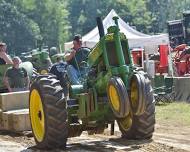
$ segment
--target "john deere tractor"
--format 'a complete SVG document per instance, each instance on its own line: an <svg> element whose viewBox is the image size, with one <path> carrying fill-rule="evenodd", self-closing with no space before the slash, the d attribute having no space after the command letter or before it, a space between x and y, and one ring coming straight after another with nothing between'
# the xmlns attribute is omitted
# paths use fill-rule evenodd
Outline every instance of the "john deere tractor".
<svg viewBox="0 0 190 152"><path fill-rule="evenodd" d="M118 17L114 17L115 25L108 28L108 33L105 35L103 30L103 26L100 18L97 18L100 36L100 40L94 48L88 53L85 48L85 55L82 61L78 61L77 65L86 70L81 70L80 82L77 86L67 82L65 86L61 86L59 81L52 75L42 75L37 77L30 90L30 101L29 105L30 109L30 116L32 129L36 143L39 148L63 148L66 146L67 138L81 135L82 131L86 131L90 134L102 133L109 124L114 124L116 119L123 138L130 139L147 139L151 138L154 131L155 119L155 107L153 94L151 85L147 74L133 65L128 46L128 41L125 35L119 32ZM65 75L65 81L68 82L67 77ZM77 53L75 57L77 58Z"/></svg>
<svg viewBox="0 0 190 152"><path fill-rule="evenodd" d="M33 64L34 68L37 73L44 74L48 73L48 71L52 64L51 60L49 56L48 49L44 49L40 50L39 48L35 49L31 50L33 51L27 52L23 52L21 55L22 62L23 61L29 61Z"/></svg>
<svg viewBox="0 0 190 152"><path fill-rule="evenodd" d="M28 61L31 61L34 67L37 71L37 72L41 74L45 74L49 72L48 71L52 63L47 50L33 50L31 53L31 57L27 58L30 60Z"/></svg>

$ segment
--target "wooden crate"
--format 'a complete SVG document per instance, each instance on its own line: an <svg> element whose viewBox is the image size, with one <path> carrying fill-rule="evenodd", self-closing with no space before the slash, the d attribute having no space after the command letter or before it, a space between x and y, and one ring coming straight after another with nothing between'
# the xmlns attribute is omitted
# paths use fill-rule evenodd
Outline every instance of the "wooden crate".
<svg viewBox="0 0 190 152"><path fill-rule="evenodd" d="M2 129L7 130L14 131L18 132L31 130L29 115L29 110L27 109L22 109L18 110L13 110L5 112L2 112Z"/></svg>
<svg viewBox="0 0 190 152"><path fill-rule="evenodd" d="M4 111L15 110L28 108L29 102L29 91L22 91L20 92L4 93L0 94L0 110L1 108L3 112Z"/></svg>

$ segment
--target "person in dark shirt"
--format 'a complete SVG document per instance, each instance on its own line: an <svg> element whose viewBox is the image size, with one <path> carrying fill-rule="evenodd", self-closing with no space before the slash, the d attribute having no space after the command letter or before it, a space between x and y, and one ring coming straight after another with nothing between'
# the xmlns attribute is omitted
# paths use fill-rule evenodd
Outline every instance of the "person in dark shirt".
<svg viewBox="0 0 190 152"><path fill-rule="evenodd" d="M6 48L7 48L6 44L1 42L0 45L0 65L7 64L13 64L13 63L10 57L6 52Z"/></svg>
<svg viewBox="0 0 190 152"><path fill-rule="evenodd" d="M13 60L13 66L7 69L7 70L4 77L4 81L5 85L7 88L9 92L11 92L24 91L29 89L29 86L30 82L29 77L27 72L24 68L20 67L19 68L19 63L20 65L21 61L19 57L14 57Z"/></svg>
<svg viewBox="0 0 190 152"><path fill-rule="evenodd" d="M59 80L62 87L66 87L67 86L66 73L67 63L62 61L62 59L59 55L56 59L57 60L55 64L54 63L49 72L50 73L56 75L58 80Z"/></svg>
<svg viewBox="0 0 190 152"><path fill-rule="evenodd" d="M71 84L80 84L79 80L80 72L79 74L79 69L78 69L75 57L77 51L81 48L82 44L81 36L80 35L76 35L73 40L73 47L70 51L66 52L65 57L64 55L65 59L69 65L67 69L67 71L69 78L71 82Z"/></svg>

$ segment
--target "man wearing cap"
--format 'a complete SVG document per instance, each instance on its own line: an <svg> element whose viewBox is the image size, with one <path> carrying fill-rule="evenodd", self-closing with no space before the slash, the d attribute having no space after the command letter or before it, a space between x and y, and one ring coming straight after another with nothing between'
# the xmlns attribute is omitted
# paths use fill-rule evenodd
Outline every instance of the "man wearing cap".
<svg viewBox="0 0 190 152"><path fill-rule="evenodd" d="M19 63L20 65L21 61L19 57L14 57L13 60L13 66L7 69L7 70L4 76L4 81L5 85L7 88L9 92L11 92L24 91L29 89L29 86L30 82L29 77L27 72L24 68L20 67L19 68Z"/></svg>
<svg viewBox="0 0 190 152"><path fill-rule="evenodd" d="M81 62L86 59L88 54L91 51L88 48L82 47L82 40L80 35L75 35L73 39L73 49L72 47L71 51L66 52L64 57L68 64L67 69L67 73L69 78L71 82L71 84L80 84L79 78L81 75L82 71L80 65Z"/></svg>
<svg viewBox="0 0 190 152"><path fill-rule="evenodd" d="M0 42L0 65L7 64L13 64L13 63L10 57L6 52L6 49L7 47L5 43Z"/></svg>

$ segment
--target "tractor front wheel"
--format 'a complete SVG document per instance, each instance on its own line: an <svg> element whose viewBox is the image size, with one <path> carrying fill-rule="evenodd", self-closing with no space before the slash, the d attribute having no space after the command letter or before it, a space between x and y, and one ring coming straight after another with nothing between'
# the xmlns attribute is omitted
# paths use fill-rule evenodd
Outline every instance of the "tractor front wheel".
<svg viewBox="0 0 190 152"><path fill-rule="evenodd" d="M54 76L50 76L44 75L45 76L40 76L36 78L31 87L30 92L30 96L29 107L31 124L34 137L38 148L48 149L55 148L62 148L66 147L66 144L68 135L67 114L66 108L66 104L64 100L64 96L63 91L60 85L58 80L56 80Z"/></svg>
<svg viewBox="0 0 190 152"><path fill-rule="evenodd" d="M109 81L107 88L107 93L110 105L112 110L114 114L117 118L122 118L128 115L130 110L130 105L129 100L128 93L124 84L121 78L119 77L112 77Z"/></svg>

